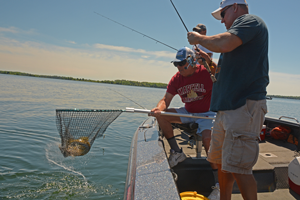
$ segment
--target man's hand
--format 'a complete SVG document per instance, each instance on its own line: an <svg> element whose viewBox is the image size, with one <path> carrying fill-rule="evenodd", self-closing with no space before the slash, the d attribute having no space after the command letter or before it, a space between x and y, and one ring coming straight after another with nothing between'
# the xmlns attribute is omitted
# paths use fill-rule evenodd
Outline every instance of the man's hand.
<svg viewBox="0 0 300 200"><path fill-rule="evenodd" d="M154 108L150 111L152 112L147 115L150 116L159 117L161 114L161 110L157 107Z"/></svg>
<svg viewBox="0 0 300 200"><path fill-rule="evenodd" d="M195 32L188 32L187 34L187 38L190 44L193 45L199 44L198 39L199 36L201 36L199 33Z"/></svg>
<svg viewBox="0 0 300 200"><path fill-rule="evenodd" d="M196 53L196 59L200 65L203 65L202 58L203 58L200 53L196 52L195 55Z"/></svg>
<svg viewBox="0 0 300 200"><path fill-rule="evenodd" d="M175 95L169 94L171 93L166 92L165 96L160 100L156 107L151 110L151 113L148 114L148 116L152 116L157 117L161 116L161 111L165 111L167 109L171 102L174 96Z"/></svg>
<svg viewBox="0 0 300 200"><path fill-rule="evenodd" d="M208 64L210 64L212 59L210 57L207 53L200 49L198 50L200 51L196 52L196 58L199 63L203 65L202 58L203 59L205 59ZM200 59L201 57L202 59Z"/></svg>

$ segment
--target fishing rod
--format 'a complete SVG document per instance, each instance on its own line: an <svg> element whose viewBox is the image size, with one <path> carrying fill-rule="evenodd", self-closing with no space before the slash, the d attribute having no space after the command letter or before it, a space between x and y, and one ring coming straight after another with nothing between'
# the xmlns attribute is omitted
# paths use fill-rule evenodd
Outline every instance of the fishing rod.
<svg viewBox="0 0 300 200"><path fill-rule="evenodd" d="M202 61L204 65L204 66L209 73L212 81L213 83L217 81L217 80L214 75L211 71L210 67L209 66L204 58L200 58ZM178 15L184 26L187 32L189 32L185 24L176 8L172 1L173 0L170 0L170 1ZM195 46L195 50L198 52L200 52L199 48L195 45L193 46Z"/></svg>
<svg viewBox="0 0 300 200"><path fill-rule="evenodd" d="M155 41L172 49L176 51L178 51L178 49L177 49L157 40L145 34L140 32L125 25L120 23L105 16L99 13L95 12L94 13L96 14L111 21L124 27L131 30L144 36L145 37L146 37Z"/></svg>
<svg viewBox="0 0 300 200"><path fill-rule="evenodd" d="M184 26L187 31L188 32L189 32L187 28L180 15L172 1L173 0L170 0L170 1L178 15Z"/></svg>

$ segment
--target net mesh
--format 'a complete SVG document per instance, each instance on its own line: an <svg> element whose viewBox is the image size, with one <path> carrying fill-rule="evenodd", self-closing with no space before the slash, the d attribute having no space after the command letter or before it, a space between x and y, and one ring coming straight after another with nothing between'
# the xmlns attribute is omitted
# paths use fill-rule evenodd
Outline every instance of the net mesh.
<svg viewBox="0 0 300 200"><path fill-rule="evenodd" d="M88 153L95 139L102 136L107 128L124 110L78 110L74 109L72 110L56 110L56 123L58 131L61 137L61 146L59 147L62 153L65 157L70 156L80 156L84 155Z"/></svg>

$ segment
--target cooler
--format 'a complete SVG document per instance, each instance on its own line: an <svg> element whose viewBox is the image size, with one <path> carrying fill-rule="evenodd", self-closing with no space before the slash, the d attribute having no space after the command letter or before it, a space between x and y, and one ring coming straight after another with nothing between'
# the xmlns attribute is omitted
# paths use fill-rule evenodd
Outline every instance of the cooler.
<svg viewBox="0 0 300 200"><path fill-rule="evenodd" d="M265 140L266 130L266 125L263 125L260 135L260 141L264 141Z"/></svg>
<svg viewBox="0 0 300 200"><path fill-rule="evenodd" d="M300 195L300 157L296 157L293 161L292 160L288 167L288 171L289 187L295 192Z"/></svg>

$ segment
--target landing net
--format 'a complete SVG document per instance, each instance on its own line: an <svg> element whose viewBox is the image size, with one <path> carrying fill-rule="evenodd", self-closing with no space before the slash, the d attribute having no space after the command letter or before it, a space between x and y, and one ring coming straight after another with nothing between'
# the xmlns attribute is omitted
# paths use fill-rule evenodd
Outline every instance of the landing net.
<svg viewBox="0 0 300 200"><path fill-rule="evenodd" d="M59 147L62 153L65 157L70 156L80 156L84 155L88 153L95 139L102 136L107 128L124 110L97 110L79 109L81 110L73 109L62 109L64 110L56 109L56 123L58 131L61 137L61 146Z"/></svg>

